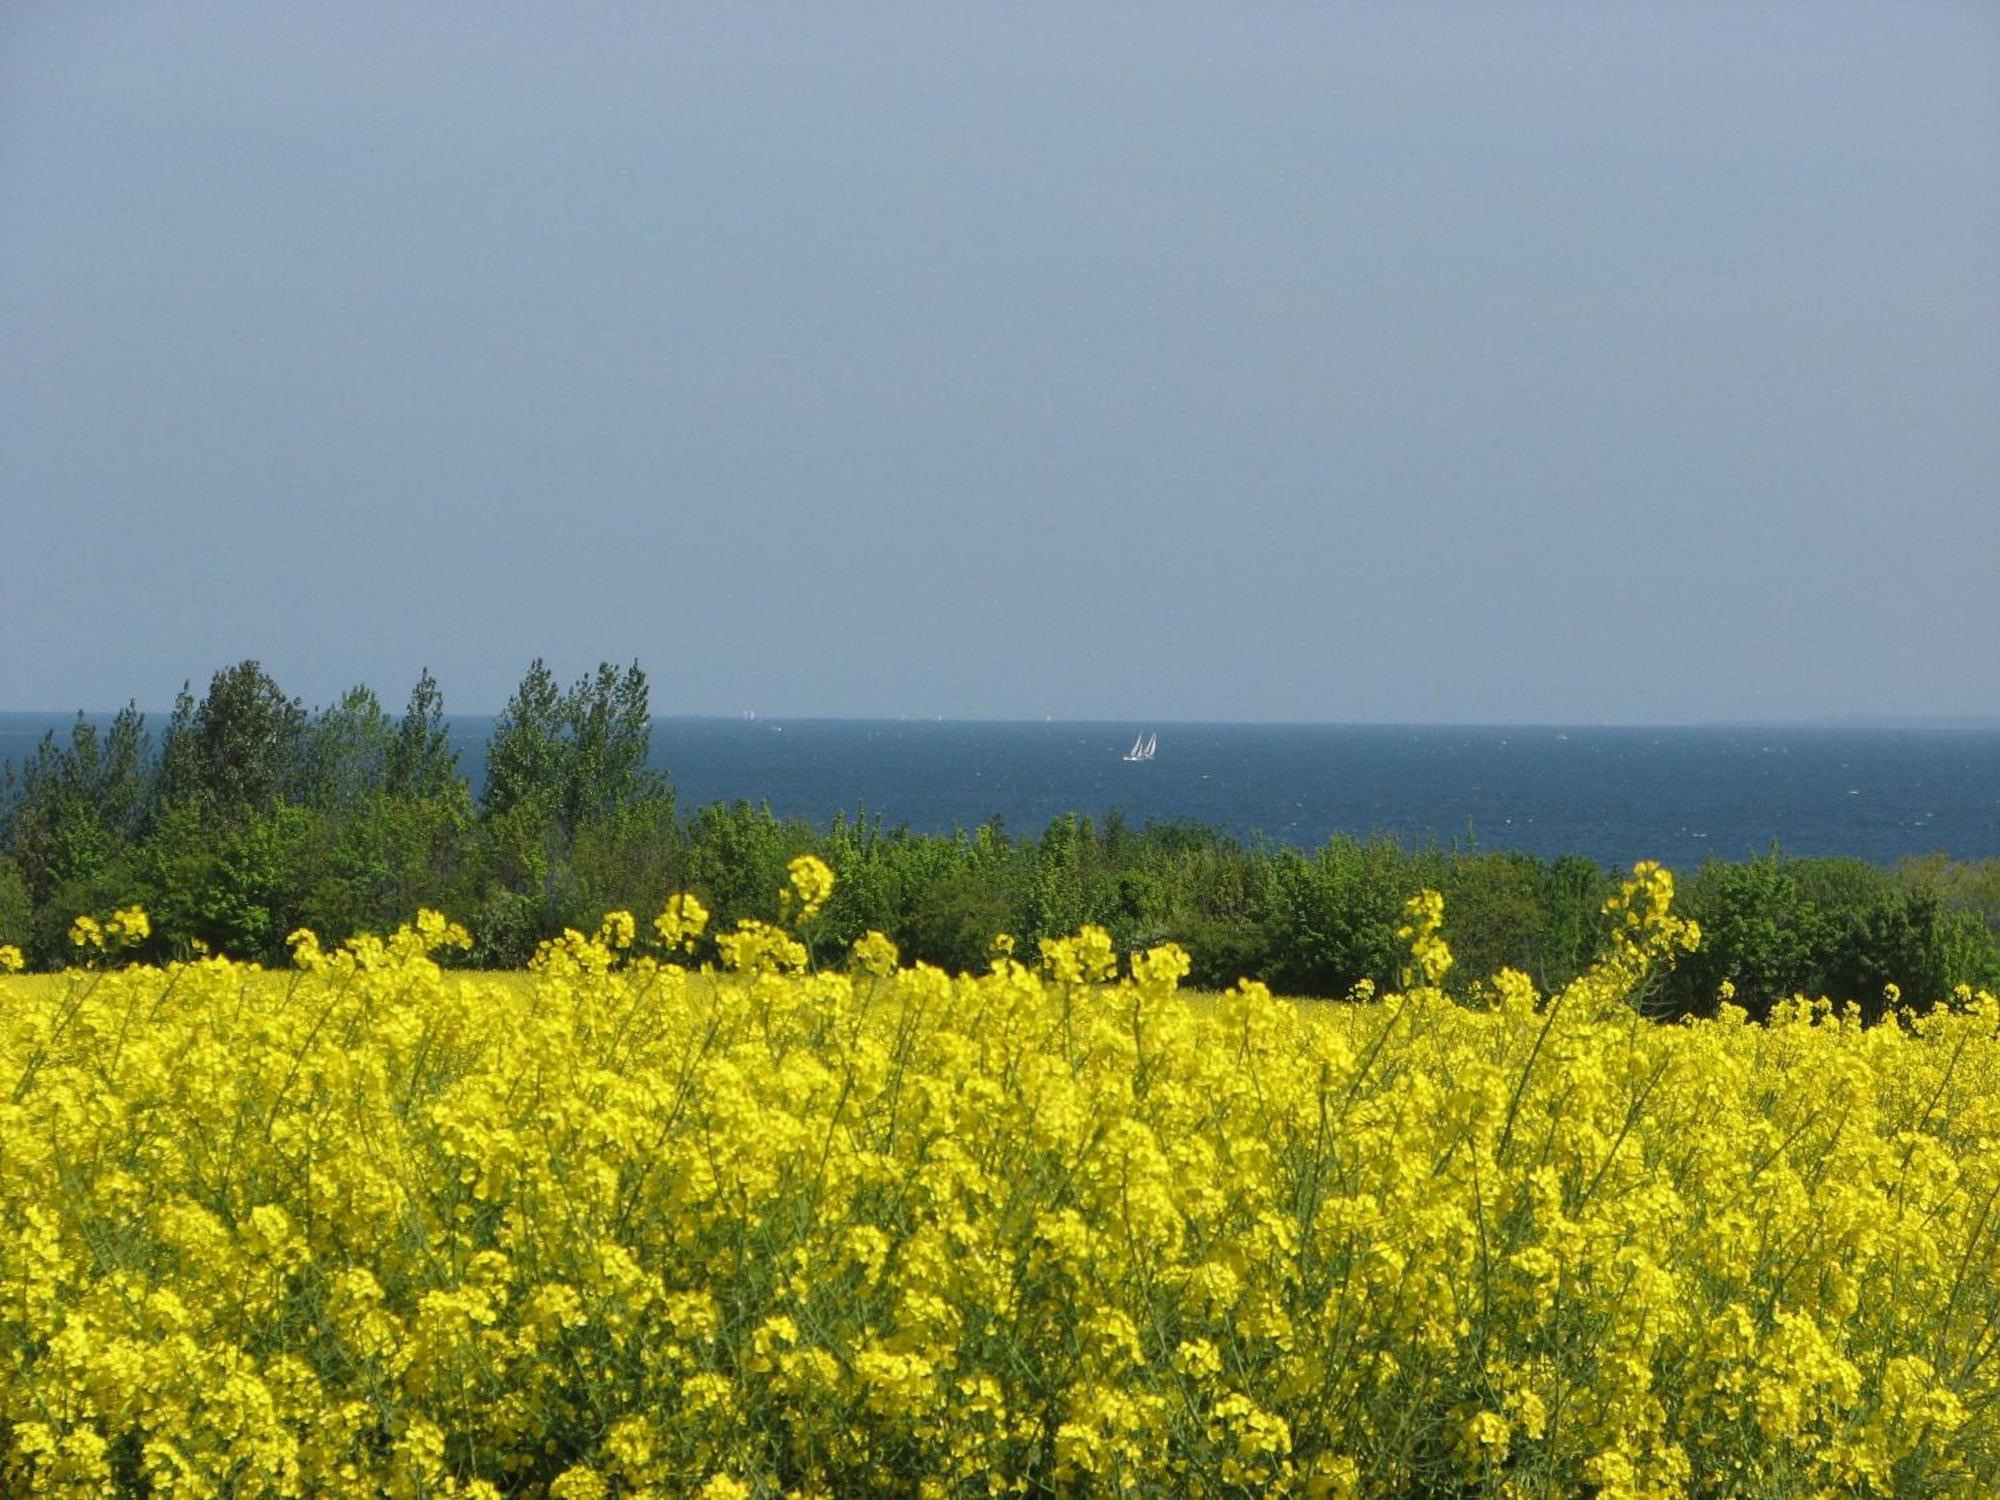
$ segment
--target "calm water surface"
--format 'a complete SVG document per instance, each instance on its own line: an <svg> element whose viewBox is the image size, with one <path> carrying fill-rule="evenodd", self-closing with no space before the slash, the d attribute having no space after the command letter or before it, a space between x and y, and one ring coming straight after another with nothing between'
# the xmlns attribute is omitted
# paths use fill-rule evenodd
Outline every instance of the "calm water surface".
<svg viewBox="0 0 2000 1500"><path fill-rule="evenodd" d="M1878 862L1939 850L1960 858L2000 857L2000 730L1509 728L667 718L654 724L653 761L672 775L684 808L741 797L817 823L863 810L922 831L945 831L998 817L1010 832L1038 832L1063 811L1121 811L1130 823L1189 821L1218 826L1239 837L1313 846L1337 832L1591 857L1614 865L1652 856L1680 866L1782 849L1795 854L1846 854ZM60 717L0 714L0 758L19 760ZM490 719L461 718L452 726L462 768L479 786ZM1141 728L1159 734L1155 760L1129 764L1121 758Z"/></svg>

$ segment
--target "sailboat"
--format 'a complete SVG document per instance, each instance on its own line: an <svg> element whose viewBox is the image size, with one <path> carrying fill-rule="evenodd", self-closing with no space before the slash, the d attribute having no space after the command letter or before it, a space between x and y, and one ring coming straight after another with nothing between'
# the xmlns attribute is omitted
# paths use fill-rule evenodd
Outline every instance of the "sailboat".
<svg viewBox="0 0 2000 1500"><path fill-rule="evenodd" d="M1147 735L1143 732L1136 737L1133 745L1123 758L1127 762L1149 761L1155 757L1157 746L1157 734Z"/></svg>

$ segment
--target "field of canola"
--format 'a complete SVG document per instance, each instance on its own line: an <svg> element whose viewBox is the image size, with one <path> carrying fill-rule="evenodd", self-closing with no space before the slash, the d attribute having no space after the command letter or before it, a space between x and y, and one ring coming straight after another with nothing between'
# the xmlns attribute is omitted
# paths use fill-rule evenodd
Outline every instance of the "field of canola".
<svg viewBox="0 0 2000 1500"><path fill-rule="evenodd" d="M1867 1030L1832 1006L1795 1001L1763 1029L1740 1017L1663 1027L1641 1016L1648 979L1697 936L1671 914L1669 877L1643 865L1608 909L1612 956L1555 996L1508 972L1448 996L1440 903L1412 902L1402 993L1296 1006L1249 984L1206 1002L1176 994L1186 957L1170 947L1119 959L1091 928L1025 965L1000 941L989 973L952 979L864 938L844 972L810 973L786 929L752 925L707 941L720 962L693 967L701 908L678 897L647 931L625 914L545 948L528 976L463 975L433 961L465 935L432 912L394 937L326 950L302 933L288 973L207 958L159 969L114 963L143 912L77 926L87 964L56 980L0 980L0 1490L8 1494L705 1496L1046 1494L1667 1496L2000 1494L2000 1005L1979 993ZM785 897L791 928L813 920L831 879L806 858Z"/></svg>

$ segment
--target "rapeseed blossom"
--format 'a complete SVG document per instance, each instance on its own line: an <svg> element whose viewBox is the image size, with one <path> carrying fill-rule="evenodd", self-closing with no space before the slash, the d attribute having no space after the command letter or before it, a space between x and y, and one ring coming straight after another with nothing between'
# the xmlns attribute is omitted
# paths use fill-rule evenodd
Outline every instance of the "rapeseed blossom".
<svg viewBox="0 0 2000 1500"><path fill-rule="evenodd" d="M894 972L901 957L895 943L881 932L871 929L853 944L851 952L852 965L855 970L879 978L885 977Z"/></svg>
<svg viewBox="0 0 2000 1500"><path fill-rule="evenodd" d="M818 856L808 854L796 857L788 864L788 885L780 894L781 917L803 922L816 917L831 896L834 886L834 874Z"/></svg>
<svg viewBox="0 0 2000 1500"><path fill-rule="evenodd" d="M441 914L333 947L301 929L289 974L211 958L0 986L0 1491L58 1495L571 1497L1100 1494L1373 1496L1993 1495L2000 1479L2000 1001L1972 990L1866 1029L1850 1009L1798 998L1755 1027L1729 1004L1715 1020L1656 1026L1639 1013L1648 980L1696 941L1663 871L1642 865L1607 908L1607 959L1552 996L1515 970L1448 996L1447 912L1431 892L1407 910L1405 987L1338 1006L1282 1002L1248 981L1214 999L1181 995L1188 955L1170 943L1123 955L1102 928L1046 943L1034 970L999 941L986 973L951 977L866 934L844 970L816 971L790 926L742 922L715 939L718 966L690 968L709 915L691 896L670 898L645 941L627 912L545 943L526 975L470 975L439 964L470 937ZM146 927L131 908L77 925L93 963ZM831 874L794 866L786 909L810 922L832 896Z"/></svg>
<svg viewBox="0 0 2000 1500"><path fill-rule="evenodd" d="M1454 962L1448 946L1440 934L1444 916L1443 898L1438 891L1426 890L1409 899L1405 906L1405 924L1397 929L1396 936L1410 950L1412 965L1404 969L1402 977L1404 985L1420 982L1431 987L1440 984Z"/></svg>
<svg viewBox="0 0 2000 1500"><path fill-rule="evenodd" d="M101 921L88 914L80 915L73 921L69 934L71 945L88 952L101 952L133 946L151 936L150 920L142 907L134 905L118 909Z"/></svg>
<svg viewBox="0 0 2000 1500"><path fill-rule="evenodd" d="M654 920L652 925L660 943L671 952L691 954L699 938L706 929L711 914L692 894L680 893L669 898L662 911Z"/></svg>

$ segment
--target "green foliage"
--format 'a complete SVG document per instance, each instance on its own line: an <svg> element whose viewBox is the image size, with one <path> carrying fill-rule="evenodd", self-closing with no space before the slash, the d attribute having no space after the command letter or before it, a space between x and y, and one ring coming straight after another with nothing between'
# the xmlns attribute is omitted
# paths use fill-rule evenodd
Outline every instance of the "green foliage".
<svg viewBox="0 0 2000 1500"><path fill-rule="evenodd" d="M1935 891L1941 904L1939 941L1949 982L1993 989L2000 986L2000 859L1956 863L1939 854L1900 863L1892 875L1898 888Z"/></svg>
<svg viewBox="0 0 2000 1500"><path fill-rule="evenodd" d="M422 670L388 749L384 773L384 790L393 796L420 801L455 794L462 783L458 775L456 752L450 749L442 691L427 667Z"/></svg>
<svg viewBox="0 0 2000 1500"><path fill-rule="evenodd" d="M154 759L142 716L130 706L102 731L82 719L6 773L0 805L0 935L45 968L66 960L70 919L137 900L152 914L151 958L186 954L197 941L239 957L282 962L285 935L301 924L327 935L389 930L422 905L449 911L475 934L474 963L514 966L566 926L591 929L606 910L630 910L644 923L673 890L696 892L724 928L743 917L772 918L793 856L817 853L838 876L833 899L805 934L817 963L835 962L867 930L887 933L908 957L959 970L984 966L993 932L1012 932L1023 956L1089 922L1104 926L1125 952L1173 940L1192 954L1192 984L1215 990L1251 976L1289 994L1343 996L1362 980L1393 986L1406 955L1395 935L1406 899L1425 887L1444 892L1447 936L1463 976L1520 968L1553 990L1583 971L1601 952L1612 874L1593 862L1336 838L1317 850L1241 845L1209 827L1062 816L1032 837L1010 837L996 822L936 837L884 826L878 817L838 818L823 832L744 801L681 813L668 780L647 766L651 719L645 674L604 663L564 691L538 659L496 723L477 803L450 750L441 689L426 669L397 721L364 686L310 715L251 660L217 673L199 703L184 685ZM1682 883L1680 907L1704 927L1703 946L1662 981L1657 1003L1670 1014L1713 1010L1725 980L1754 1015L1796 992L1856 1000L1878 1015L1890 984L1915 1000L2000 981L2000 862L1908 861L1891 871L1856 861L1773 856L1704 867Z"/></svg>
<svg viewBox="0 0 2000 1500"><path fill-rule="evenodd" d="M302 895L310 869L308 861L317 819L309 809L296 805L280 805L228 827L219 841L214 873L195 906L196 933L217 951L236 956L270 955L280 950L285 935L304 922Z"/></svg>
<svg viewBox="0 0 2000 1500"><path fill-rule="evenodd" d="M245 819L310 790L307 713L299 700L287 697L257 661L247 660L214 675L205 698L196 706L184 684L162 744L160 802L193 805L212 819L227 822Z"/></svg>
<svg viewBox="0 0 2000 1500"><path fill-rule="evenodd" d="M505 814L523 806L537 806L552 814L562 804L568 752L562 742L561 696L552 672L540 658L536 658L495 724L487 752L483 810L491 815Z"/></svg>
<svg viewBox="0 0 2000 1500"><path fill-rule="evenodd" d="M1474 853L1444 862L1437 885L1444 897L1452 948L1461 971L1489 976L1506 966L1544 978L1548 975L1544 937L1548 925L1547 868L1541 861L1520 854Z"/></svg>
<svg viewBox="0 0 2000 1500"><path fill-rule="evenodd" d="M1819 913L1801 902L1793 872L1776 856L1736 865L1708 863L1683 890L1682 909L1701 926L1703 941L1699 952L1680 963L1672 982L1679 993L1677 1010L1709 1010L1725 981L1748 1003L1762 1002L1763 1008L1802 989L1818 967L1826 940Z"/></svg>
<svg viewBox="0 0 2000 1500"><path fill-rule="evenodd" d="M1682 908L1702 926L1703 944L1666 980L1670 1005L1678 1013L1711 1013L1725 981L1735 988L1735 1001L1761 1017L1777 1002L1798 993L1857 1001L1869 1017L1880 1015L1889 984L1911 999L1944 997L1959 983L1990 984L2000 964L1992 929L1977 913L1948 907L1938 887L1852 860L1794 860L1776 854L1740 864L1709 863L1685 887Z"/></svg>
<svg viewBox="0 0 2000 1500"><path fill-rule="evenodd" d="M601 663L594 674L578 680L562 705L568 755L562 811L566 825L574 831L594 819L610 818L632 802L659 795L663 780L645 766L650 744L649 688L645 675L636 662L621 673L609 663Z"/></svg>
<svg viewBox="0 0 2000 1500"><path fill-rule="evenodd" d="M1004 891L966 865L946 872L940 879L910 888L899 926L901 947L907 960L928 962L952 972L975 971L985 966L994 934L1005 931L1012 914Z"/></svg>
<svg viewBox="0 0 2000 1500"><path fill-rule="evenodd" d="M1284 849L1275 858L1272 924L1272 974L1269 982L1288 993L1340 996L1365 979L1384 989L1394 984L1404 954L1394 935L1401 921L1402 905L1417 888L1404 877L1402 851L1393 843L1379 839L1366 844L1339 836L1312 855Z"/></svg>
<svg viewBox="0 0 2000 1500"><path fill-rule="evenodd" d="M34 907L32 894L16 860L0 854L0 944L9 944L26 951L32 946Z"/></svg>
<svg viewBox="0 0 2000 1500"><path fill-rule="evenodd" d="M639 793L597 811L577 827L568 851L577 905L575 916L567 925L591 926L608 910L655 911L666 893L683 888L684 857L672 790L662 787Z"/></svg>
<svg viewBox="0 0 2000 1500"><path fill-rule="evenodd" d="M209 824L196 804L187 800L160 807L149 836L132 850L133 888L130 895L148 910L156 945L170 953L184 953L191 942L202 935L201 916L218 864L219 852ZM92 908L69 902L46 908L49 926L65 922L64 908L74 913ZM65 948L51 945L46 958L60 957Z"/></svg>
<svg viewBox="0 0 2000 1500"><path fill-rule="evenodd" d="M344 816L322 820L317 832L318 846L312 855L313 881L301 900L303 925L324 933L389 930L422 905L467 912L479 897L481 877L472 804L463 783L452 783L428 798L385 792L373 793L351 805Z"/></svg>
<svg viewBox="0 0 2000 1500"><path fill-rule="evenodd" d="M1544 920L1540 936L1541 956L1529 971L1549 987L1565 984L1585 971L1599 954L1602 942L1604 906L1618 885L1609 872L1595 861L1576 855L1563 855L1547 866L1542 877Z"/></svg>
<svg viewBox="0 0 2000 1500"><path fill-rule="evenodd" d="M137 835L145 816L151 778L148 741L139 711L128 704L103 735L79 713L66 746L50 731L21 769L6 767L4 809L0 826L20 876L35 903L47 903L61 886L94 878L122 845Z"/></svg>
<svg viewBox="0 0 2000 1500"><path fill-rule="evenodd" d="M377 792L384 784L394 731L374 692L363 685L349 689L337 703L313 716L301 742L295 796L302 804L323 811L346 811Z"/></svg>
<svg viewBox="0 0 2000 1500"><path fill-rule="evenodd" d="M864 813L852 824L842 815L835 815L818 851L836 875L835 890L812 935L832 950L843 952L870 930L892 933L902 928L901 884L883 846L887 838L908 841L906 828L885 836L878 819L871 822Z"/></svg>
<svg viewBox="0 0 2000 1500"><path fill-rule="evenodd" d="M788 824L777 819L768 808L739 801L732 804L715 804L698 810L687 831L686 886L703 897L718 925L727 925L742 917L773 918L776 914L776 894L787 881L786 866L790 859L813 847L812 829L804 823Z"/></svg>
<svg viewBox="0 0 2000 1500"><path fill-rule="evenodd" d="M1037 940L1073 933L1084 923L1096 920L1099 914L1089 886L1095 863L1094 837L1090 820L1071 813L1051 821L1040 839L1028 878L1020 935Z"/></svg>
<svg viewBox="0 0 2000 1500"><path fill-rule="evenodd" d="M536 659L496 724L489 748L484 808L494 814L532 803L549 813L552 829L566 838L593 820L610 816L631 802L661 796L665 781L645 765L650 742L649 687L637 662L622 672L606 662L561 694L545 662Z"/></svg>

